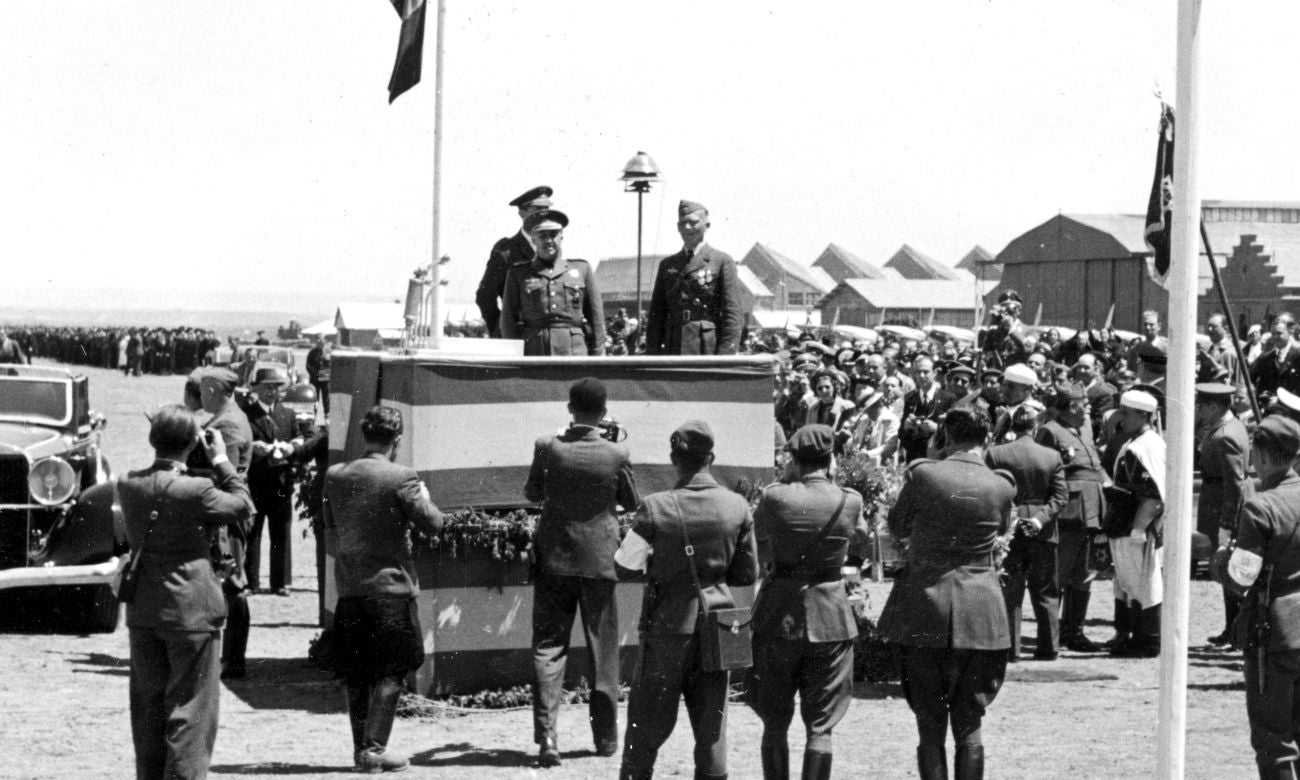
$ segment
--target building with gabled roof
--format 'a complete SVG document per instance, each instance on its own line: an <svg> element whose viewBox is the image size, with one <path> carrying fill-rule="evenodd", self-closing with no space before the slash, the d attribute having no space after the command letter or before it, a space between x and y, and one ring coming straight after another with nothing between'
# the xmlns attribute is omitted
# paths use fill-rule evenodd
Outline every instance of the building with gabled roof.
<svg viewBox="0 0 1300 780"><path fill-rule="evenodd" d="M989 280L1001 279L1002 267L995 259L994 255L980 245L976 245L954 265L954 269L968 271L978 279Z"/></svg>
<svg viewBox="0 0 1300 780"><path fill-rule="evenodd" d="M849 279L842 281L818 303L823 322L836 321L841 324L875 327L881 324L901 324L913 327L924 327L930 325L947 325L970 328L974 325L979 301L984 288L972 278L964 280L932 279L901 279L897 280Z"/></svg>
<svg viewBox="0 0 1300 780"><path fill-rule="evenodd" d="M834 243L830 243L812 264L813 267L822 269L837 283L850 278L859 278L874 279L885 278L883 271L865 260Z"/></svg>
<svg viewBox="0 0 1300 780"><path fill-rule="evenodd" d="M380 342L387 346L393 346L402 340L406 325L404 314L405 308L402 303L367 303L346 302L338 304L334 320L339 346L366 349L374 348Z"/></svg>
<svg viewBox="0 0 1300 780"><path fill-rule="evenodd" d="M739 261L742 266L748 267L754 274L773 294L772 309L798 309L814 307L822 296L834 289L836 283L825 270L801 264L761 243L756 243Z"/></svg>
<svg viewBox="0 0 1300 780"><path fill-rule="evenodd" d="M629 316L636 316L636 256L603 258L596 265L594 271L597 287L601 294L602 306L607 318L612 318L620 309L625 309ZM746 312L756 309L772 309L773 293L748 267L737 264L737 272L741 290L741 309ZM644 307L648 310L654 282L660 262L669 255L642 255L642 299Z"/></svg>
<svg viewBox="0 0 1300 780"><path fill-rule="evenodd" d="M906 279L922 280L927 279L939 279L954 280L958 278L951 268L947 267L905 243L885 264L885 268L894 268Z"/></svg>

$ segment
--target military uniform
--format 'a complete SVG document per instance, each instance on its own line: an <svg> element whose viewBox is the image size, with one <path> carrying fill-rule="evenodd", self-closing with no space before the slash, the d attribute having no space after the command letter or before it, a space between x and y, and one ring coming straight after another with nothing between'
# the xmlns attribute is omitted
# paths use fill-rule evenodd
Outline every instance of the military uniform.
<svg viewBox="0 0 1300 780"><path fill-rule="evenodd" d="M1199 449L1199 460L1202 482L1197 508L1197 531L1207 536L1212 544L1224 546L1218 542L1222 536L1235 536L1238 517L1244 502L1253 491L1253 485L1248 475L1250 442L1245 425L1230 413L1217 422L1204 438ZM1240 605L1240 598L1228 588L1224 588L1225 630L1220 636L1212 639L1215 644L1229 643L1230 629L1237 616ZM1230 396L1235 389L1225 384Z"/></svg>
<svg viewBox="0 0 1300 780"><path fill-rule="evenodd" d="M1019 656L1022 602L1027 582L1037 628L1037 640L1033 657L1040 660L1052 660L1057 656L1059 637L1058 628L1059 588L1057 580L1057 528L1055 518L1069 498L1061 457L1056 450L1038 444L1026 433L1010 443L993 447L986 454L986 464L993 469L1002 469L1012 474L1016 479L1015 514L1017 528L1003 564L1003 588L1009 619L1012 660ZM1028 532L1023 524L1039 525L1037 532Z"/></svg>
<svg viewBox="0 0 1300 780"><path fill-rule="evenodd" d="M631 684L621 779L634 780L651 777L658 752L675 727L680 699L684 697L694 736L695 777L726 777L726 714L729 679L728 671L708 672L700 669L700 644L695 630L700 601L688 565L683 530L686 525L694 553L694 566L709 609L733 607L735 603L730 586L751 585L758 574L752 515L745 499L721 485L706 471L678 483L673 489L647 496L620 553L620 562L627 561L624 551L634 543L654 550L647 564L643 553L637 563L648 568L639 630L641 637L640 657Z"/></svg>
<svg viewBox="0 0 1300 780"><path fill-rule="evenodd" d="M732 256L702 243L693 251L684 249L664 259L659 266L648 311L646 350L648 354L687 355L737 354L744 321L737 268Z"/></svg>
<svg viewBox="0 0 1300 780"><path fill-rule="evenodd" d="M491 338L501 338L500 324L501 308L499 301L503 298L508 272L511 267L529 262L535 255L535 249L521 230L512 236L499 239L492 247L483 275L476 292L476 302Z"/></svg>
<svg viewBox="0 0 1300 780"><path fill-rule="evenodd" d="M755 512L755 531L762 560L770 566L760 595L756 601L753 621L755 662L750 683L751 705L764 723L762 746L764 777L788 777L787 731L793 717L796 692L800 697L802 718L806 728L805 767L811 754L825 754L828 762L832 749L832 730L846 713L852 696L853 647L858 631L840 572L847 559L863 560L867 556L868 528L862 516L862 497L855 491L840 488L820 473L788 484L773 485L765 490ZM833 526L823 535L823 530L838 510Z"/></svg>
<svg viewBox="0 0 1300 780"><path fill-rule="evenodd" d="M544 747L555 745L565 669L574 618L580 608L589 657L588 678L591 685L589 712L595 745L617 743L617 709L619 678L619 641L614 556L619 544L616 504L630 510L638 501L628 448L601 438L598 428L575 425L559 436L538 439L524 493L530 501L543 503L534 541L537 569L534 582L532 647L535 676L533 695L535 741Z"/></svg>
<svg viewBox="0 0 1300 780"><path fill-rule="evenodd" d="M560 258L548 266L538 258L510 267L507 273L500 322L502 338L525 340L525 355L538 356L604 355L605 327L601 299L591 267L585 260Z"/></svg>
<svg viewBox="0 0 1300 780"><path fill-rule="evenodd" d="M980 729L984 712L1000 690L1011 643L1006 608L994 559L995 540L1006 530L1016 492L1009 477L996 474L974 452L959 452L942 461L916 460L887 520L892 536L908 540L905 569L897 575L878 624L883 639L900 647L904 694L916 717L920 741L918 760L924 777L946 777L945 739L949 724L958 747L958 762L984 762Z"/></svg>

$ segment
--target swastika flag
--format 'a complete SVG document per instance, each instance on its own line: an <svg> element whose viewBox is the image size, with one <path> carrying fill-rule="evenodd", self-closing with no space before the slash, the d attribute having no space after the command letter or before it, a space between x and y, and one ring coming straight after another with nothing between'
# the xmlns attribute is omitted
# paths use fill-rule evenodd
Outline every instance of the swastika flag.
<svg viewBox="0 0 1300 780"><path fill-rule="evenodd" d="M422 56L426 8L426 0L390 0L402 20L398 49L393 70L388 87L390 104L403 93L420 82L422 67Z"/></svg>
<svg viewBox="0 0 1300 780"><path fill-rule="evenodd" d="M1171 253L1171 243L1170 239L1173 193L1174 141L1174 116L1172 107L1162 103L1154 178L1148 202L1144 235L1146 244L1152 251L1152 256L1147 259L1148 272L1153 281L1163 287L1167 287Z"/></svg>

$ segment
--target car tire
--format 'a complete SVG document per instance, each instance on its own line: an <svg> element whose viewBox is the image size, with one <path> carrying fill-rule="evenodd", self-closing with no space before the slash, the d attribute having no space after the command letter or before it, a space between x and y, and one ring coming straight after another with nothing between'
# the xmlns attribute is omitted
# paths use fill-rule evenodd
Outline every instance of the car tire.
<svg viewBox="0 0 1300 780"><path fill-rule="evenodd" d="M106 585L86 586L79 595L83 628L90 633L113 633L118 625L121 611L119 601L111 586Z"/></svg>

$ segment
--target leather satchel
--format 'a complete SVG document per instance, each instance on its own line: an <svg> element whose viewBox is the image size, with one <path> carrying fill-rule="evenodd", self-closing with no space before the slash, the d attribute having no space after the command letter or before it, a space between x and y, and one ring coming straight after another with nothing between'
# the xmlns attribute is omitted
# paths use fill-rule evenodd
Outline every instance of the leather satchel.
<svg viewBox="0 0 1300 780"><path fill-rule="evenodd" d="M694 553L686 523L674 493L673 499L682 527L685 554L697 593L699 612L696 623L696 634L699 640L700 652L700 666L704 671L711 672L745 669L753 665L752 641L753 637L751 609L744 607L706 609L704 596L695 564Z"/></svg>

